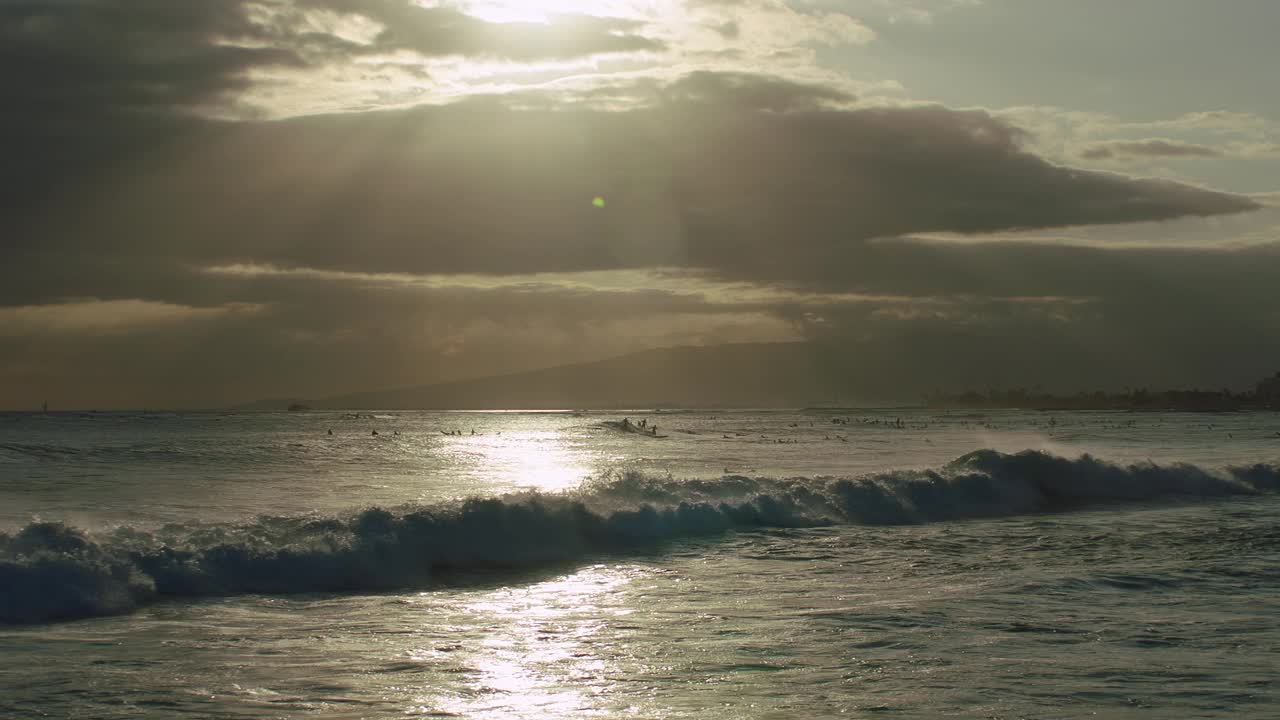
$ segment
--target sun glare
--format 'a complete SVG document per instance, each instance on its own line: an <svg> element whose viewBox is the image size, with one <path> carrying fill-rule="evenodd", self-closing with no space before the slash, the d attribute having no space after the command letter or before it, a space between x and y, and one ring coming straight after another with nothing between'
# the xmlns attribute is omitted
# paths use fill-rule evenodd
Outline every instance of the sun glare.
<svg viewBox="0 0 1280 720"><path fill-rule="evenodd" d="M475 452L483 456L483 464L490 476L516 487L534 488L546 491L558 491L575 486L590 474L590 469L566 444L558 432L511 432L501 436L486 436L476 438Z"/></svg>
<svg viewBox="0 0 1280 720"><path fill-rule="evenodd" d="M495 23L550 23L555 16L565 14L586 14L598 7L598 3L584 2L577 0L477 0L461 4L463 11L472 16L485 21Z"/></svg>
<svg viewBox="0 0 1280 720"><path fill-rule="evenodd" d="M559 15L605 15L615 17L633 16L641 9L634 0L462 0L456 6L468 15L492 23L550 23Z"/></svg>

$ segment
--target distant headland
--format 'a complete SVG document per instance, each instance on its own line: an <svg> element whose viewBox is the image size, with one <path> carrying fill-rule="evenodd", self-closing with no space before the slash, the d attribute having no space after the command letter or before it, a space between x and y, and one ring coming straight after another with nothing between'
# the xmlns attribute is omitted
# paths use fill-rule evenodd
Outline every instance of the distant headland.
<svg viewBox="0 0 1280 720"><path fill-rule="evenodd" d="M1202 412L1222 412L1256 410L1280 410L1280 371L1272 376L1259 381L1252 390L1236 393L1229 390L1151 390L1144 388L1128 390L1122 393L1083 392L1072 395L1057 395L1020 388L1005 390L990 390L986 393L971 391L958 394L935 393L925 398L927 407L938 409L998 409L1079 410L1156 410Z"/></svg>
<svg viewBox="0 0 1280 720"><path fill-rule="evenodd" d="M1280 375L1265 380L1246 392L1193 390L1152 391L1144 389L1057 395L1040 388L958 392L974 385L971 372L935 373L922 366L885 367L884 359L850 351L842 346L797 342L793 343L756 343L658 348L605 359L511 373L441 381L429 384L306 398L296 395L281 395L230 408L236 410L258 411L399 410L591 409L672 408L820 408L827 411L862 408L1011 408L1068 410L1121 409L1223 411L1280 408ZM1035 364L1027 364L1010 384L1030 383ZM1106 377L1101 367L1080 377ZM1232 388L1241 388L1247 376L1233 380ZM931 386L945 389L929 395ZM1136 372L1115 373L1131 378Z"/></svg>

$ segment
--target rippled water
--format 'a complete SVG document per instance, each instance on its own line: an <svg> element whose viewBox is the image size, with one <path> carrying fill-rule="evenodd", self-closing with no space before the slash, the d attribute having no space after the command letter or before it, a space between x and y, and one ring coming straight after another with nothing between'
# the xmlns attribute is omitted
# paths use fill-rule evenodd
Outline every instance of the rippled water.
<svg viewBox="0 0 1280 720"><path fill-rule="evenodd" d="M391 414L370 418L332 414L0 417L0 615L34 624L0 625L0 717L128 718L640 717L1277 717L1280 708L1273 677L1280 664L1280 438L1272 415L671 412L631 417L658 421L665 440L613 431L593 414Z"/></svg>

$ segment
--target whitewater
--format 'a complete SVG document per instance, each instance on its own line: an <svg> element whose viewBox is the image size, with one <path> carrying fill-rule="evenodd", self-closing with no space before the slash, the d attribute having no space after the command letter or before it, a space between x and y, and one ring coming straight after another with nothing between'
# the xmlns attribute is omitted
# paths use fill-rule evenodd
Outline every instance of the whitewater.
<svg viewBox="0 0 1280 720"><path fill-rule="evenodd" d="M542 412L7 413L0 421L0 717L155 718L555 718L1032 717L1271 718L1280 716L1280 464L1280 415L1273 414L894 410ZM659 428L658 437L621 429L623 419Z"/></svg>

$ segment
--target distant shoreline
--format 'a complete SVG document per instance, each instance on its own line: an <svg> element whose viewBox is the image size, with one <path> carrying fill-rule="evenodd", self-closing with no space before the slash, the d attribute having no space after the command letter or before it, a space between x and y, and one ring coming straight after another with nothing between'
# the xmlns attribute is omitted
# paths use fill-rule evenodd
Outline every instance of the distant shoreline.
<svg viewBox="0 0 1280 720"><path fill-rule="evenodd" d="M1266 400L1242 400L1225 398L1217 394L1211 394L1203 397L1172 399L1162 397L1131 399L1112 397L1095 398L1091 396L1079 397L1067 397L1045 396L1021 399L1008 399L996 397L936 396L929 399L924 407L931 410L1017 410L1065 412L1076 411L1198 412L1215 413L1261 411L1280 411L1280 403Z"/></svg>
<svg viewBox="0 0 1280 720"><path fill-rule="evenodd" d="M992 404L977 405L957 404L926 405L927 410L1016 410L1050 412L1093 412L1102 411L1125 412L1187 412L1206 413L1271 412L1280 411L1280 407L1263 406L1211 407L1149 405L1143 406L1101 405L1078 405L1028 404L1024 405Z"/></svg>

